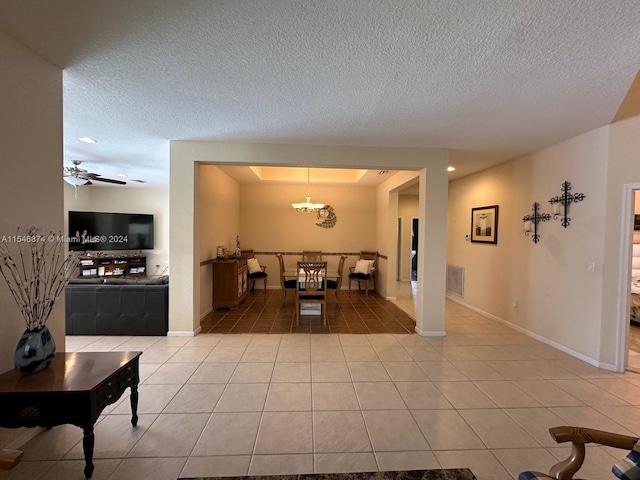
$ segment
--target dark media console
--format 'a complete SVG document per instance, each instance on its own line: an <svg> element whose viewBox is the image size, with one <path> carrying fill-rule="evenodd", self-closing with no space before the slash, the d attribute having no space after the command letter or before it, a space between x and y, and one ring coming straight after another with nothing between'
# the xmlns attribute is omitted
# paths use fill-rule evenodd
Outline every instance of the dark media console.
<svg viewBox="0 0 640 480"><path fill-rule="evenodd" d="M79 273L78 278L109 278L126 277L130 278L145 277L147 273L146 266L146 255L136 254L114 254L110 255L105 255L79 256Z"/></svg>

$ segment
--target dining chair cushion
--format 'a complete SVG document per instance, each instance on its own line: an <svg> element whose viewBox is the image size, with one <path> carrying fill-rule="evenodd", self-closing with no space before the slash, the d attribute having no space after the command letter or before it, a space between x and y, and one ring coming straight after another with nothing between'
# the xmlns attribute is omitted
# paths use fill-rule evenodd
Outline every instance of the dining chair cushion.
<svg viewBox="0 0 640 480"><path fill-rule="evenodd" d="M358 274L369 275L371 272L371 268L374 262L375 261L369 260L357 260L356 263L354 270L354 273Z"/></svg>
<svg viewBox="0 0 640 480"><path fill-rule="evenodd" d="M253 279L262 278L267 277L267 273L261 270L260 271L251 273L248 274L248 278Z"/></svg>
<svg viewBox="0 0 640 480"><path fill-rule="evenodd" d="M338 282L334 280L327 280L327 289L337 289L338 285Z"/></svg>
<svg viewBox="0 0 640 480"><path fill-rule="evenodd" d="M248 272L251 274L257 273L262 271L262 269L260 265L258 260L255 258L251 258L247 259Z"/></svg>
<svg viewBox="0 0 640 480"><path fill-rule="evenodd" d="M295 289L296 287L296 281L295 279L291 279L289 280L285 280L284 283L284 287L288 289Z"/></svg>

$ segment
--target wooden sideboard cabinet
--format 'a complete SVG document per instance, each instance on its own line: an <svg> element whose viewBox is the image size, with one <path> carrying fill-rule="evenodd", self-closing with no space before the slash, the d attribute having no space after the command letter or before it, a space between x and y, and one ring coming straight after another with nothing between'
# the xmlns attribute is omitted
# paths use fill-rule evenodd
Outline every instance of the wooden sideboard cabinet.
<svg viewBox="0 0 640 480"><path fill-rule="evenodd" d="M246 297L248 293L248 275L247 262L246 258L232 258L232 259L212 260L213 274L213 302L212 307L214 310L218 308L236 308Z"/></svg>

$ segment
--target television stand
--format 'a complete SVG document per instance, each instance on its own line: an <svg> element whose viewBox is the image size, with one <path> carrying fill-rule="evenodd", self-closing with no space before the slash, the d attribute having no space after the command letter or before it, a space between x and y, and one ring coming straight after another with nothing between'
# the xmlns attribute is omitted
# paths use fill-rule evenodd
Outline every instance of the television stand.
<svg viewBox="0 0 640 480"><path fill-rule="evenodd" d="M95 278L146 277L146 254L133 254L85 255L79 257L79 273L78 278Z"/></svg>

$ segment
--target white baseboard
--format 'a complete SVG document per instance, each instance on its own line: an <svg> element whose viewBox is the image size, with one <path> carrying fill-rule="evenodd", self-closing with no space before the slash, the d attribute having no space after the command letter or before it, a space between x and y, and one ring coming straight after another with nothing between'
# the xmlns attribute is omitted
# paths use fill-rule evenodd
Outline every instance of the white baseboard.
<svg viewBox="0 0 640 480"><path fill-rule="evenodd" d="M197 326L199 327L194 331L169 331L166 336L179 337L190 337L195 336L202 331L201 326Z"/></svg>
<svg viewBox="0 0 640 480"><path fill-rule="evenodd" d="M539 341L554 348L596 367L612 371L617 371L614 365L604 363L573 350L548 338L519 326L499 317L472 306L467 304L454 296L446 295L446 298L485 317L492 319L515 330Z"/></svg>
<svg viewBox="0 0 640 480"><path fill-rule="evenodd" d="M420 330L416 325L415 329L416 333L417 333L421 336L428 337L442 337L446 336L446 332L444 331L426 331Z"/></svg>

